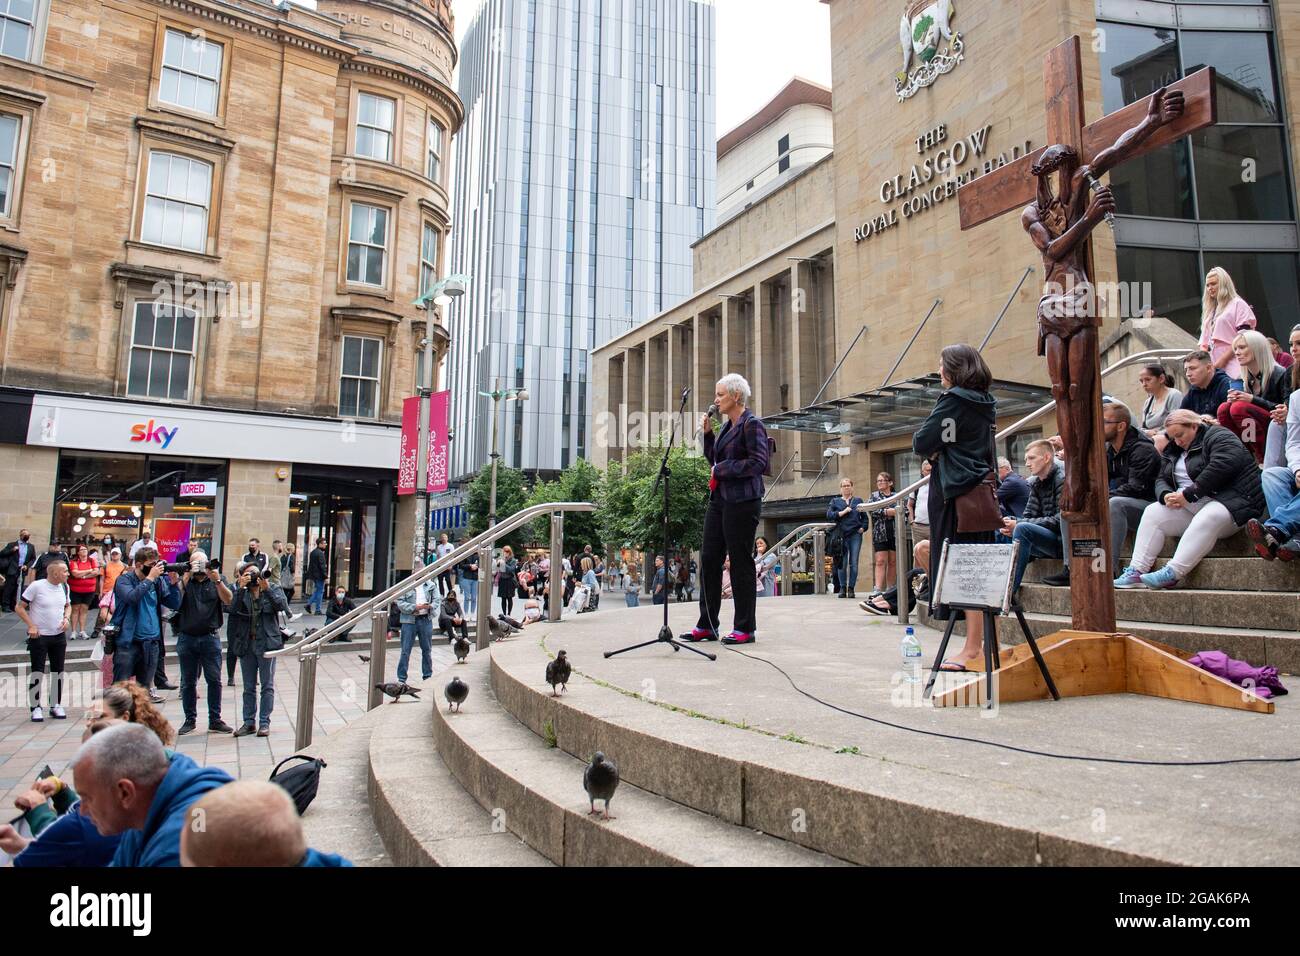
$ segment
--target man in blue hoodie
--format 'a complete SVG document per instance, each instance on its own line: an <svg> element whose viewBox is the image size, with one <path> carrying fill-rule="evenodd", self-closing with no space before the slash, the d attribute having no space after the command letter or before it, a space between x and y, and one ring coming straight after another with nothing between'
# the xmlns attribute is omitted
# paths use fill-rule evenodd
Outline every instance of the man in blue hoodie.
<svg viewBox="0 0 1300 956"><path fill-rule="evenodd" d="M164 564L153 547L142 547L136 552L133 568L119 575L114 586L115 615L113 620L121 629L115 643L116 648L113 664L113 680L118 682L134 678L142 687L148 689L154 686L154 678L162 648L163 632L160 610L164 607L176 610L181 606L182 592L176 585L176 575L166 573Z"/></svg>
<svg viewBox="0 0 1300 956"><path fill-rule="evenodd" d="M351 867L352 863L339 855L322 853L307 846L300 816L287 791L274 783L248 780L233 782L208 793L190 807L186 817L192 822L183 828L181 840L181 861L187 867Z"/></svg>
<svg viewBox="0 0 1300 956"><path fill-rule="evenodd" d="M107 728L83 744L72 765L81 800L81 813L89 818L101 835L122 834L111 867L164 867L180 865L180 839L188 808L206 793L230 782L232 778L221 769L201 767L184 755L176 752L169 757L155 733L142 724L124 724Z"/></svg>

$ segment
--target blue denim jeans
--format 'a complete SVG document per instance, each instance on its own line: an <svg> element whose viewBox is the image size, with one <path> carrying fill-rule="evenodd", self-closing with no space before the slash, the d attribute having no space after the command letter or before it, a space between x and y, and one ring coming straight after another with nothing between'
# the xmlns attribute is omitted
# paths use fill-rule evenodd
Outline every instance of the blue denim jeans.
<svg viewBox="0 0 1300 956"><path fill-rule="evenodd" d="M176 645L180 671L180 694L185 721L196 722L197 705L196 685L200 667L207 685L207 707L209 724L219 722L221 718L221 656L222 652L219 635L215 634L195 635L182 633L178 637Z"/></svg>
<svg viewBox="0 0 1300 956"><path fill-rule="evenodd" d="M478 585L478 581L477 577L462 575L460 577L460 585L462 590L464 610L469 614L475 613L477 608Z"/></svg>
<svg viewBox="0 0 1300 956"><path fill-rule="evenodd" d="M1265 468L1261 477L1263 489L1270 515L1266 522L1269 527L1277 529L1283 537L1290 539L1300 532L1300 494L1295 481L1295 474L1289 467L1278 467Z"/></svg>
<svg viewBox="0 0 1300 956"><path fill-rule="evenodd" d="M1027 566L1035 557L1054 558L1062 558L1064 554L1061 531L1021 521L1016 524L1010 540L1020 544L1012 586L1013 594L1020 585Z"/></svg>
<svg viewBox="0 0 1300 956"><path fill-rule="evenodd" d="M308 594L307 607L309 611L314 608L314 613L321 613L324 605L324 600L325 582L322 580L313 580L309 582L310 586L310 590Z"/></svg>
<svg viewBox="0 0 1300 956"><path fill-rule="evenodd" d="M239 657L244 686L243 695L243 724L252 724L256 714L258 728L269 727L271 714L274 706L274 679L276 659L260 657L253 651ZM257 687L260 680L260 703Z"/></svg>
<svg viewBox="0 0 1300 956"><path fill-rule="evenodd" d="M860 551L862 546L863 536L862 531L843 538L844 546L842 580L844 588L851 590L855 589L858 573Z"/></svg>
<svg viewBox="0 0 1300 956"><path fill-rule="evenodd" d="M432 675L432 617L427 615L416 618L415 622L401 624L401 646L396 675L399 683L407 680L409 660L414 642L418 636L421 651L422 679L428 680Z"/></svg>

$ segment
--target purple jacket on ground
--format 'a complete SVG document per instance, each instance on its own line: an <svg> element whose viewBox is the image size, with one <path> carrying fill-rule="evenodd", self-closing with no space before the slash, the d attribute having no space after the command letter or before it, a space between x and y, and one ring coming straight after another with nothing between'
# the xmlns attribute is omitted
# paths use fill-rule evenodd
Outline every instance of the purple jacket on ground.
<svg viewBox="0 0 1300 956"><path fill-rule="evenodd" d="M1274 696L1286 695L1288 692L1279 680L1276 667L1266 666L1257 668L1246 662L1229 658L1223 651L1205 651L1197 654L1189 659L1189 663L1241 686L1249 685L1260 698L1269 699Z"/></svg>
<svg viewBox="0 0 1300 956"><path fill-rule="evenodd" d="M734 425L728 420L715 439L711 430L703 434L703 448L706 459L714 466L713 473L718 481L721 500L728 502L738 502L762 498L764 494L763 476L768 467L769 457L768 437L764 424L747 408Z"/></svg>

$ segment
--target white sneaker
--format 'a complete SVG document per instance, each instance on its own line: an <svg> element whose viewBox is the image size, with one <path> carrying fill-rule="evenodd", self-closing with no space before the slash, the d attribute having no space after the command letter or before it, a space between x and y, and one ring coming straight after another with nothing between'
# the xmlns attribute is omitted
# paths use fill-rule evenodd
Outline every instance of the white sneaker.
<svg viewBox="0 0 1300 956"><path fill-rule="evenodd" d="M66 719L66 714L64 708L61 706L56 705L51 707L51 717L55 719Z"/></svg>
<svg viewBox="0 0 1300 956"><path fill-rule="evenodd" d="M86 631L82 630L80 633L80 640L88 640L89 636Z"/></svg>
<svg viewBox="0 0 1300 956"><path fill-rule="evenodd" d="M43 712L41 706L32 708L31 715L31 722L43 722L44 720Z"/></svg>

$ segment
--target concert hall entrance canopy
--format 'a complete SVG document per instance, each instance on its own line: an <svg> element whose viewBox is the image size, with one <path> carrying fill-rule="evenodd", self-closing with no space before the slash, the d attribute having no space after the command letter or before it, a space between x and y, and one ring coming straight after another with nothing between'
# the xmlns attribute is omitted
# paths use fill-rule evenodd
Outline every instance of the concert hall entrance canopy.
<svg viewBox="0 0 1300 956"><path fill-rule="evenodd" d="M931 412L944 390L937 373L763 418L766 428L851 436L852 440L871 441L914 432ZM997 401L997 416L1025 416L1051 401L1050 388L996 380L989 389Z"/></svg>

